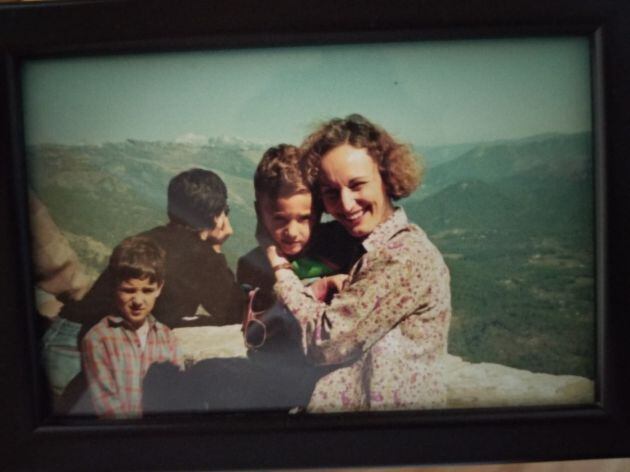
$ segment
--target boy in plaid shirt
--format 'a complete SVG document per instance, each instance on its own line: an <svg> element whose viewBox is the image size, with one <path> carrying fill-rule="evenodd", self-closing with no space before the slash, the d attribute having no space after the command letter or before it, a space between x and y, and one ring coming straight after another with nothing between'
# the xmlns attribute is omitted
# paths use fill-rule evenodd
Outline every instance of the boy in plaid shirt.
<svg viewBox="0 0 630 472"><path fill-rule="evenodd" d="M81 344L81 356L91 398L96 414L101 417L137 417L142 415L142 382L150 365L159 362L170 362L183 369L183 359L177 346L175 337L167 326L157 321L151 313L164 284L165 251L148 237L136 236L125 240L115 248L110 259L109 266L114 282L112 311L88 331Z"/></svg>

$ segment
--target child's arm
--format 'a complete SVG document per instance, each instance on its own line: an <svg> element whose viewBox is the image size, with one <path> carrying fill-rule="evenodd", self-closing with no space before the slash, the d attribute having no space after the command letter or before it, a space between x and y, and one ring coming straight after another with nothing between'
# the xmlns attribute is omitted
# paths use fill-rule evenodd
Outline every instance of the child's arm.
<svg viewBox="0 0 630 472"><path fill-rule="evenodd" d="M110 359L103 344L100 340L86 336L82 342L81 354L83 367L87 382L90 395L96 414L100 417L110 417L124 416L126 412L119 397L117 384L113 374L113 367Z"/></svg>

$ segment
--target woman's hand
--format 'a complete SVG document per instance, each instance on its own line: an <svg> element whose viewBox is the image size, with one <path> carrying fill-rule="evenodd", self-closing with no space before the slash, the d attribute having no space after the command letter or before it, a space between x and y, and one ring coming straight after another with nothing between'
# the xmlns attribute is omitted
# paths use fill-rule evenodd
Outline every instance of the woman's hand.
<svg viewBox="0 0 630 472"><path fill-rule="evenodd" d="M289 261L275 244L272 244L263 248L264 250L270 265L273 268L290 265Z"/></svg>
<svg viewBox="0 0 630 472"><path fill-rule="evenodd" d="M335 293L341 292L345 286L345 285L349 278L349 274L337 274L335 275L324 277L327 282L328 290L331 291L331 290Z"/></svg>
<svg viewBox="0 0 630 472"><path fill-rule="evenodd" d="M328 303L332 298L334 294L342 291L348 278L349 278L347 274L338 274L336 275L324 277L316 281L309 286L315 298L320 301Z"/></svg>
<svg viewBox="0 0 630 472"><path fill-rule="evenodd" d="M263 250L268 260L271 267L278 267L284 265L288 265L289 261L268 234L268 233L261 228L257 228L256 238L259 245Z"/></svg>

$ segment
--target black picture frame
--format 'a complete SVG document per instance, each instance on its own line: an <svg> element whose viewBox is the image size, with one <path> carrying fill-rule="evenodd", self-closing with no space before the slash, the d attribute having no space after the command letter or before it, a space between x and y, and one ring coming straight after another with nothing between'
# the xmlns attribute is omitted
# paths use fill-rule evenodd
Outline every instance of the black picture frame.
<svg viewBox="0 0 630 472"><path fill-rule="evenodd" d="M137 0L13 4L0 6L0 218L2 230L0 250L0 286L2 294L0 376L3 380L0 437L3 445L0 466L11 469L148 470L236 469L403 465L437 463L529 461L630 456L630 386L627 373L630 349L625 337L630 327L627 315L629 251L625 238L629 234L630 128L630 7L622 1L489 1L343 2L324 0L303 4L286 0L267 2L240 0L229 2ZM104 421L50 418L43 391L33 313L19 65L24 58L176 50L421 39L551 36L580 35L590 38L593 55L593 96L598 232L598 349L597 402L593 406L505 408L464 410L287 416L279 413L230 413L206 415L176 415L128 421Z"/></svg>

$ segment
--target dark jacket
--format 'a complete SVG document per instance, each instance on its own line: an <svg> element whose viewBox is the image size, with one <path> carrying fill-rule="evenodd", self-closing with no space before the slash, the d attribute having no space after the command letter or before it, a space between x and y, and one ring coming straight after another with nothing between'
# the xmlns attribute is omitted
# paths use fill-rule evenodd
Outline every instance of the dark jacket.
<svg viewBox="0 0 630 472"><path fill-rule="evenodd" d="M228 266L224 255L216 253L209 242L201 241L196 233L184 227L172 223L165 226L160 226L141 234L152 239L166 251L165 280L163 289L152 313L156 319L171 328L183 326L222 325L240 323L243 318L246 296L234 279L234 275ZM59 316L83 324L82 332L85 332L111 310L114 299L114 283L112 274L107 268L97 280L92 288L82 300L65 304ZM199 305L207 312L210 316L197 316Z"/></svg>

